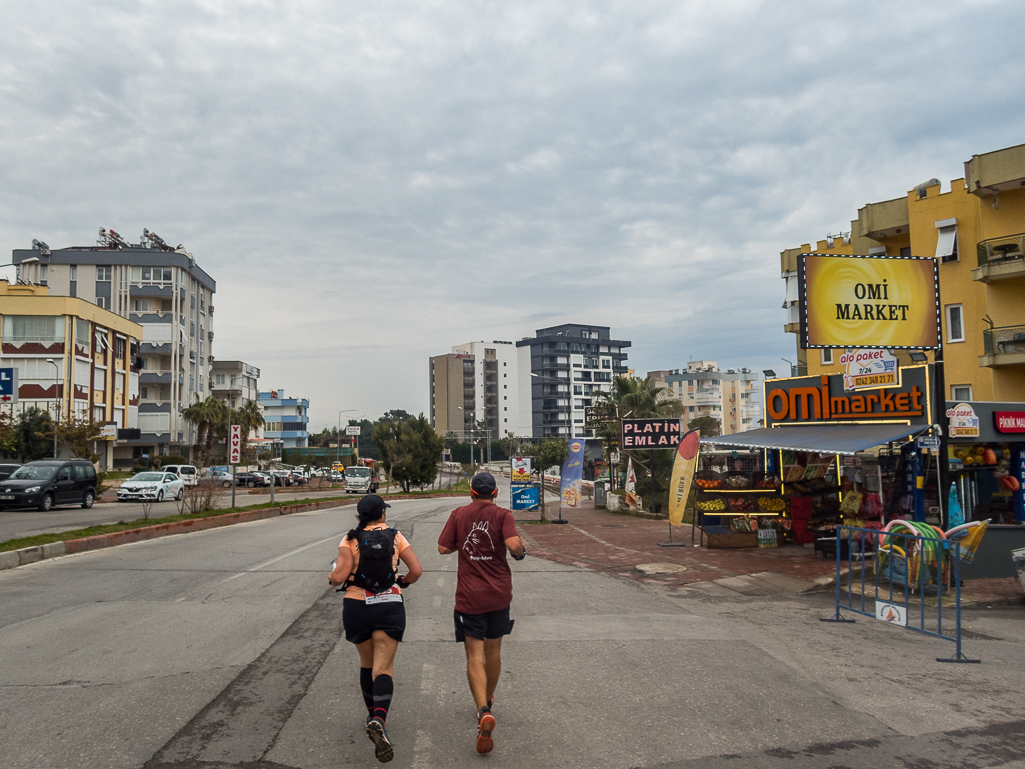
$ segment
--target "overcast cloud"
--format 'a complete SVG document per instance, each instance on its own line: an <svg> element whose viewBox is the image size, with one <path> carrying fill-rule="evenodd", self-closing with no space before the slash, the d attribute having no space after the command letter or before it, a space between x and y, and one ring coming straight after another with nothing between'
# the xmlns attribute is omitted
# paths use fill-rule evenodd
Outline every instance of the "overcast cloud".
<svg viewBox="0 0 1025 769"><path fill-rule="evenodd" d="M427 411L427 358L469 340L517 339L562 321L601 324L634 343L628 365L642 371L683 366L690 357L779 370L794 351L794 336L785 334L778 252L848 229L860 205L895 197L934 175L947 187L971 155L1025 142L1025 60L1019 55L1025 16L1021 0L900 2L660 2L350 2L307 0L283 2L8 2L0 2L0 244L6 254L38 237L56 248L92 244L101 225L137 241L143 227L187 248L217 281L214 355L259 365L262 386L309 398L314 428L334 423L339 409L357 408L372 420L388 408Z"/></svg>

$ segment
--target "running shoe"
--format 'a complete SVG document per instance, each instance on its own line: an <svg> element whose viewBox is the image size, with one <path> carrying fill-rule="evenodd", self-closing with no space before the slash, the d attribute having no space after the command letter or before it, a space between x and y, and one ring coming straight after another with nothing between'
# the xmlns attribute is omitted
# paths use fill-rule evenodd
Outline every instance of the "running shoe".
<svg viewBox="0 0 1025 769"><path fill-rule="evenodd" d="M491 752L494 747L494 743L492 734L496 726L496 721L493 715L489 712L485 712L479 717L478 724L478 733L476 745L477 753L484 754Z"/></svg>
<svg viewBox="0 0 1025 769"><path fill-rule="evenodd" d="M372 718L368 720L366 727L366 732L368 736L375 745L375 756L380 762L385 763L391 761L394 756L394 751L385 729L384 722L377 718Z"/></svg>

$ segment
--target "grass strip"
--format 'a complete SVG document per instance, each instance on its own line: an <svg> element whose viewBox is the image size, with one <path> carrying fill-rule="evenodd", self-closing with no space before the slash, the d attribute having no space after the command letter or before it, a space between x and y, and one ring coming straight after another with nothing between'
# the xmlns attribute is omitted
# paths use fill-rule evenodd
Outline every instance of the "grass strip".
<svg viewBox="0 0 1025 769"><path fill-rule="evenodd" d="M13 550L98 535L113 533L167 523L214 517L222 515L254 510L283 507L329 501L344 501L347 497L329 497L327 498L309 498L271 503L269 502L233 508L227 508L155 518L143 518L109 524L100 524L59 533L47 533L0 542L0 552ZM356 498L348 497L351 501Z"/></svg>

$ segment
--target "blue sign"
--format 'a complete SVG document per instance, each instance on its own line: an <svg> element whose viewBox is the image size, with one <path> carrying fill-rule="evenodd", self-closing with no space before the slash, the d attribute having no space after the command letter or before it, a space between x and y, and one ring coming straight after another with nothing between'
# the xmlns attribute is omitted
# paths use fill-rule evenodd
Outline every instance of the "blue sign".
<svg viewBox="0 0 1025 769"><path fill-rule="evenodd" d="M15 368L0 368L0 402L5 403L18 403L18 370Z"/></svg>
<svg viewBox="0 0 1025 769"><path fill-rule="evenodd" d="M934 449L940 449L940 437L921 436L916 439L916 444L919 449L925 448Z"/></svg>
<svg viewBox="0 0 1025 769"><path fill-rule="evenodd" d="M512 510L524 510L537 509L540 504L539 488L535 485L511 485Z"/></svg>

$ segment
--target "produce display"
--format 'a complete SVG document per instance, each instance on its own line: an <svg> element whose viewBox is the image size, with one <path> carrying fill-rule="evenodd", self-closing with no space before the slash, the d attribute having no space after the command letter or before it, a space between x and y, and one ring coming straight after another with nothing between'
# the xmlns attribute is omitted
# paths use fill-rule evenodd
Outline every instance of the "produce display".
<svg viewBox="0 0 1025 769"><path fill-rule="evenodd" d="M746 489L750 488L750 481L746 476L737 474L730 474L725 479L725 487L729 489Z"/></svg>
<svg viewBox="0 0 1025 769"><path fill-rule="evenodd" d="M699 488L706 489L722 489L723 481L719 479L695 478L695 484L697 484Z"/></svg>
<svg viewBox="0 0 1025 769"><path fill-rule="evenodd" d="M759 497L757 501L759 507L766 512L781 513L786 509L786 503L782 498L776 497Z"/></svg>
<svg viewBox="0 0 1025 769"><path fill-rule="evenodd" d="M727 503L730 510L742 512L749 511L754 511L755 507L755 501L750 497L727 497Z"/></svg>
<svg viewBox="0 0 1025 769"><path fill-rule="evenodd" d="M726 509L726 503L720 498L710 500L698 501L695 503L698 509L704 512L724 512Z"/></svg>
<svg viewBox="0 0 1025 769"><path fill-rule="evenodd" d="M778 487L779 483L778 479L774 477L770 477L756 481L755 488L764 489L774 489Z"/></svg>

